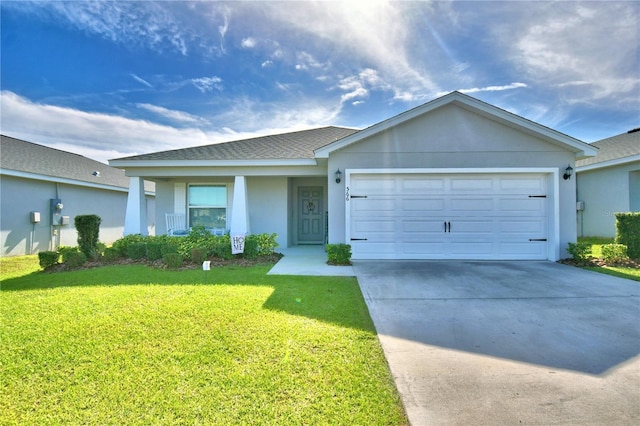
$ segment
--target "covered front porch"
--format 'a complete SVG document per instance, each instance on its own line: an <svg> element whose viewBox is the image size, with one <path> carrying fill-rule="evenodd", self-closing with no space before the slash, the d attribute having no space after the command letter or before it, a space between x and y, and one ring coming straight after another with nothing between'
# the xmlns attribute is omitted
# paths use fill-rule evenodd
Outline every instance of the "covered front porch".
<svg viewBox="0 0 640 426"><path fill-rule="evenodd" d="M280 247L285 248L301 245L324 245L327 241L327 176L291 176L218 175L214 176L157 177L153 176L139 177L130 177L130 186L124 234L147 234L148 221L155 221L156 235L186 235L191 227L201 225L208 229L215 229L235 235L258 234L265 233L278 235L277 241ZM147 218L144 198L139 196L145 179L156 181L156 216ZM177 219L181 223L170 222L168 218ZM174 231L181 228L179 234Z"/></svg>

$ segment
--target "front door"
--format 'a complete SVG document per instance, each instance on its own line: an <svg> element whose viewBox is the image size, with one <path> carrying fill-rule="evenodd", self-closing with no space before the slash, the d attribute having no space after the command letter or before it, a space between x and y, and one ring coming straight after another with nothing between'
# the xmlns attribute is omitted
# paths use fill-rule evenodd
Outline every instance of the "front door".
<svg viewBox="0 0 640 426"><path fill-rule="evenodd" d="M324 225L323 216L324 212L323 203L323 187L298 187L298 227L297 238L299 244L322 244L324 241Z"/></svg>

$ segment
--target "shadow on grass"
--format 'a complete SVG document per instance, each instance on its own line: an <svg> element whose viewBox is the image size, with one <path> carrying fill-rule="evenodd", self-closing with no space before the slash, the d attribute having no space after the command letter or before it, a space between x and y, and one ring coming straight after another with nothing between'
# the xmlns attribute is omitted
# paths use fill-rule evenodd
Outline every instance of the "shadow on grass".
<svg viewBox="0 0 640 426"><path fill-rule="evenodd" d="M144 286L157 285L160 292L163 286L199 285L218 286L267 286L274 290L264 302L263 307L270 310L301 316L345 327L375 332L373 325L356 279L351 277L276 276L267 274L273 264L246 267L234 266L215 268L210 271L194 270L175 270L157 269L144 265L119 265L56 273L38 272L2 281L1 292L25 292L77 287Z"/></svg>

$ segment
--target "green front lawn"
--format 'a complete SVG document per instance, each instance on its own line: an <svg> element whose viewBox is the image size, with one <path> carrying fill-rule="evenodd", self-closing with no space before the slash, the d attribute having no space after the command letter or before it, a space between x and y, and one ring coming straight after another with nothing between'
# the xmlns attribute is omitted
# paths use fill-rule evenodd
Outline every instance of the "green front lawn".
<svg viewBox="0 0 640 426"><path fill-rule="evenodd" d="M167 271L136 265L112 266L61 273L37 272L37 258L31 256L15 267L11 258L0 259L2 283L0 321L0 424L348 424L387 425L408 424L357 282L354 278L267 276L270 265L220 268L205 272L201 270Z"/></svg>

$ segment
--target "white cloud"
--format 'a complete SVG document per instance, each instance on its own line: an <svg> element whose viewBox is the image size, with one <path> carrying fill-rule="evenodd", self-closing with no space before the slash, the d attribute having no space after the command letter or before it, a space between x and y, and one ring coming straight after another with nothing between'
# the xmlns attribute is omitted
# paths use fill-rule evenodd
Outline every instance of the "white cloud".
<svg viewBox="0 0 640 426"><path fill-rule="evenodd" d="M3 134L76 153L105 163L110 159L145 153L203 145L232 140L312 128L333 123L340 111L340 105L325 105L309 102L305 108L297 108L298 104L258 104L246 99L240 99L229 109L218 117L220 123L226 123L217 130L207 130L197 127L177 128L148 121L101 113L81 111L76 109L38 103L9 91L0 91L0 124ZM170 110L150 105L140 106L156 113L172 115ZM186 117L177 113L174 117Z"/></svg>
<svg viewBox="0 0 640 426"><path fill-rule="evenodd" d="M125 155L186 147L210 143L209 136L203 131L197 128L179 129L140 120L134 120L119 116L81 111L75 109L36 103L31 101L12 92L2 91L0 95L0 104L2 111L1 123L3 132L25 140L52 146L66 145L75 147L74 152L104 162L115 152Z"/></svg>
<svg viewBox="0 0 640 426"><path fill-rule="evenodd" d="M209 122L205 119L182 111L171 110L163 107L145 103L139 103L135 105L139 108L146 110L164 117L176 122L191 124L206 124Z"/></svg>
<svg viewBox="0 0 640 426"><path fill-rule="evenodd" d="M468 94L486 92L497 92L515 89L522 88L528 88L527 84L519 82L515 82L507 85L497 86L490 86L478 88L457 89L458 92ZM444 92L438 92L437 97L439 97L447 94L451 92L442 91Z"/></svg>
<svg viewBox="0 0 640 426"><path fill-rule="evenodd" d="M257 42L254 38L250 37L246 37L248 38L243 39L241 43L241 46L244 48L253 48L256 46Z"/></svg>
<svg viewBox="0 0 640 426"><path fill-rule="evenodd" d="M637 101L637 95L640 85L638 47L640 42L638 2L567 2L561 7L538 7L535 13L527 13L526 17L514 23L524 29L514 41L510 40L512 59L523 72L540 84L557 86L572 91L565 94L574 101L594 101L608 98L620 102ZM615 25L602 25L607 22L615 22ZM580 91L572 89L578 87Z"/></svg>
<svg viewBox="0 0 640 426"><path fill-rule="evenodd" d="M190 80L191 84L192 84L199 90L203 93L209 92L214 90L223 90L222 79L214 76L215 77L209 77L195 78Z"/></svg>
<svg viewBox="0 0 640 426"><path fill-rule="evenodd" d="M153 86L148 82L135 74L131 73L131 77L138 82L150 88L153 88Z"/></svg>
<svg viewBox="0 0 640 426"><path fill-rule="evenodd" d="M266 60L268 61L264 61L261 65L262 68L268 68L274 65L274 62L270 60Z"/></svg>
<svg viewBox="0 0 640 426"><path fill-rule="evenodd" d="M336 57L335 61L324 61L326 65L330 63L333 67L340 66L337 61L347 58L349 63L367 63L388 81L396 99L414 100L427 98L437 91L437 85L432 79L429 71L422 65L422 59L415 58L413 46L418 40L418 35L411 32L411 21L413 17L410 9L414 5L392 2L373 1L369 2L296 2L288 4L284 9L280 3L261 3L264 12L270 19L281 22L279 26L297 34L305 34L326 44L326 50ZM312 69L312 63L302 61L298 56L296 65L298 69Z"/></svg>

